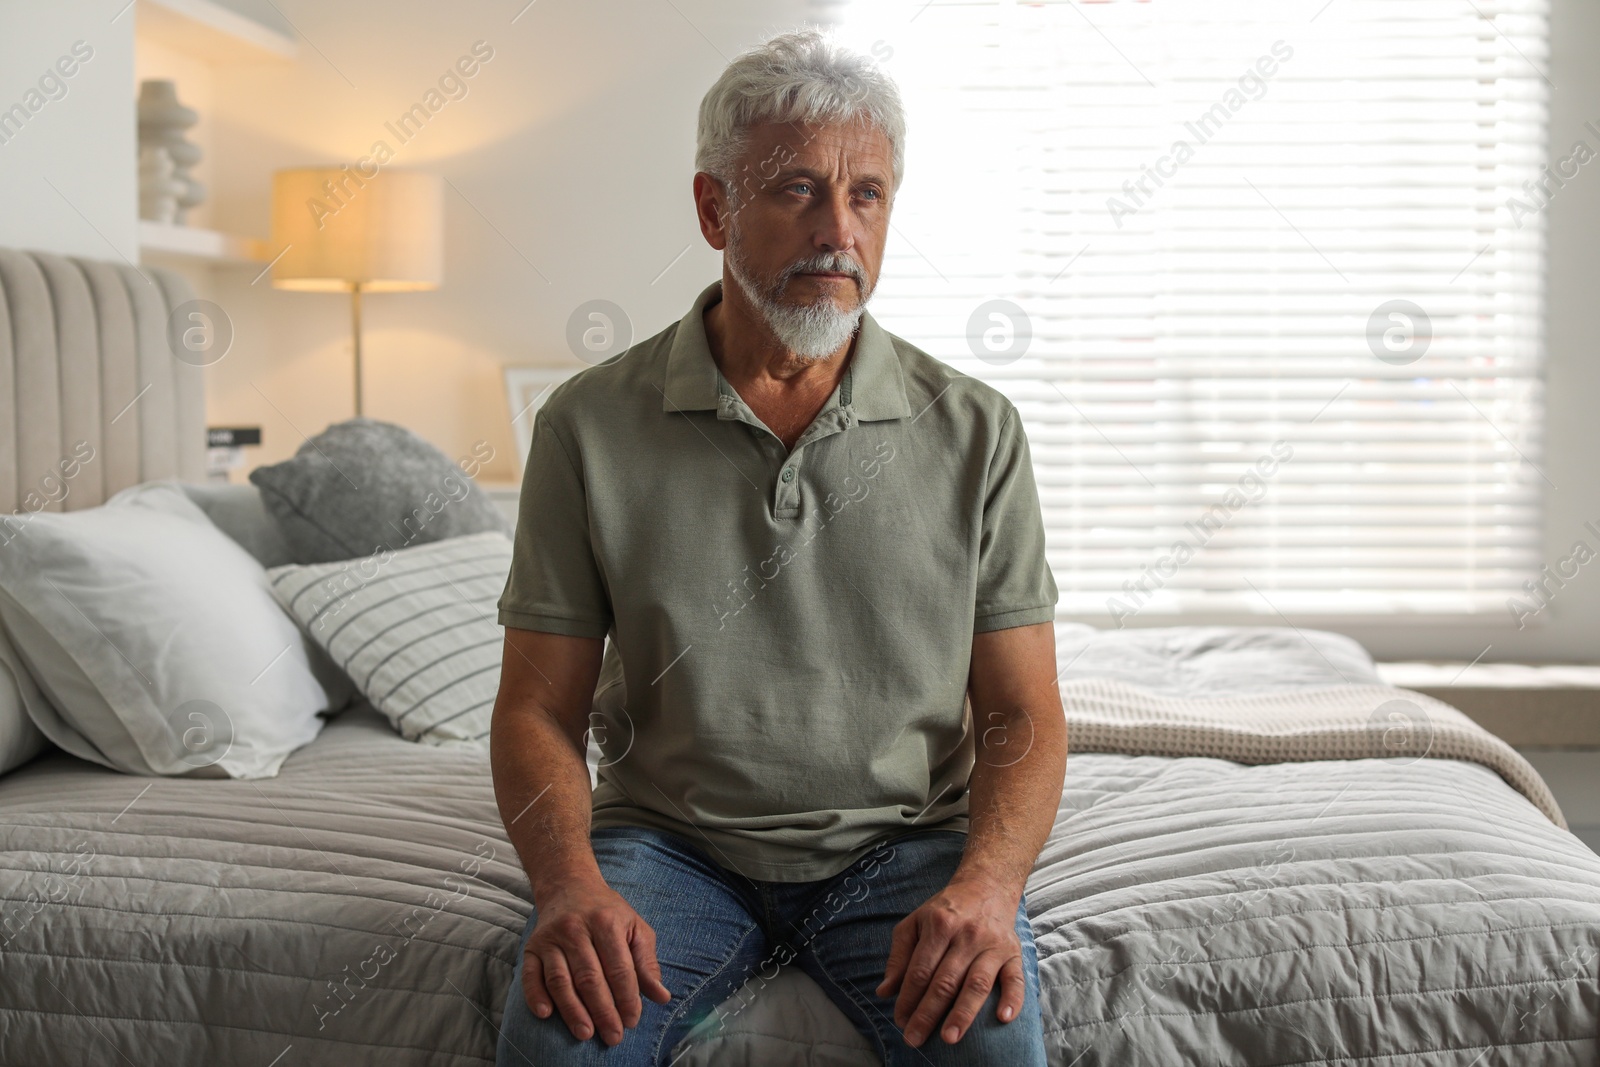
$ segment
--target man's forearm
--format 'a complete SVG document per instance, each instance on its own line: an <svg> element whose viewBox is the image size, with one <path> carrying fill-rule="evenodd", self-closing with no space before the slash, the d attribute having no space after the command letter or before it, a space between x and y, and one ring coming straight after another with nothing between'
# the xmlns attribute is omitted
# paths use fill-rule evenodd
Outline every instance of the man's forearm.
<svg viewBox="0 0 1600 1067"><path fill-rule="evenodd" d="M497 803L510 839L530 879L536 904L550 891L590 878L602 878L589 841L592 796L585 756L550 716L536 707L529 708L510 705L496 708L491 724L491 763Z"/></svg>
<svg viewBox="0 0 1600 1067"><path fill-rule="evenodd" d="M1020 898L1026 880L1053 825L1060 801L1067 751L1066 726L1058 700L1051 706L1029 710L1017 707L980 712L974 706L975 762L969 781L969 825L967 846L952 882L972 880L998 887Z"/></svg>

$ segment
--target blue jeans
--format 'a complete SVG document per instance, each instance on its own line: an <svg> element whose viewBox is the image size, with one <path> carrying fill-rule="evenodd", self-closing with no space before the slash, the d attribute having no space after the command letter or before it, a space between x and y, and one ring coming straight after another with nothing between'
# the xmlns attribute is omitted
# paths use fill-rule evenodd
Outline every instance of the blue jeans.
<svg viewBox="0 0 1600 1067"><path fill-rule="evenodd" d="M835 877L811 882L756 881L728 872L686 839L640 826L594 830L591 842L603 876L654 930L663 981L673 996L666 1005L643 998L639 1025L625 1029L622 1043L607 1047L596 1037L581 1042L571 1035L558 1011L541 1020L528 1008L522 986L523 956L519 953L500 1028L497 1067L601 1064L633 1066L670 1064L673 1049L689 1030L755 975L770 980L779 964L791 962L803 969L848 1017L888 1067L903 1065L1002 1064L1023 1067L1045 1064L1035 945L1024 905L1019 907L1015 924L1023 952L1026 994L1021 1013L1008 1024L997 1020L998 983L961 1041L949 1046L939 1035L942 1017L919 1048L908 1047L894 1021L894 997L878 997L895 924L949 883L961 856L967 835L951 831L917 831L877 846ZM521 942L534 930L536 914L529 917Z"/></svg>

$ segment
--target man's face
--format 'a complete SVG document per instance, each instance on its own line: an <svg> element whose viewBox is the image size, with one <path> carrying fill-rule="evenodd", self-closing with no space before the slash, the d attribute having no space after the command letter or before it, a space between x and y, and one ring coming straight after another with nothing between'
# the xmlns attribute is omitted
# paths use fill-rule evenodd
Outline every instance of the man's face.
<svg viewBox="0 0 1600 1067"><path fill-rule="evenodd" d="M831 302L840 313L854 313L866 303L878 279L887 237L892 193L892 149L886 136L870 124L763 124L748 131L745 152L738 172L731 179L736 191L724 214L728 252L741 274L771 302L791 309Z"/></svg>

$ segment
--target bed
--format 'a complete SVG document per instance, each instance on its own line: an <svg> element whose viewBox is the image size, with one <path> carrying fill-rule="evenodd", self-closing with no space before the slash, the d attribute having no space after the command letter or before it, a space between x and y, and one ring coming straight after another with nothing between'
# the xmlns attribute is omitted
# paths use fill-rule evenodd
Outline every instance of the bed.
<svg viewBox="0 0 1600 1067"><path fill-rule="evenodd" d="M1382 686L1360 646L1337 635L1284 628L1180 628L1110 631L1060 624L1057 649L1074 748L1054 828L1027 887L1038 947L1047 1039L1053 1064L1404 1065L1593 1064L1600 1053L1600 859L1564 829L1555 802L1520 757L1428 698ZM0 1066L75 1062L436 1065L490 1062L531 894L495 808L486 753L471 746L431 747L408 741L359 700L285 760L275 777L247 780L131 776L52 750L0 778ZM190 296L178 277L129 278L122 268L27 264L4 252L0 272L11 327L9 410L34 456L53 460L73 433L127 433L112 401L154 380L159 403L138 406L134 467L105 475L96 492L194 470L200 391L161 360L161 319ZM806 977L786 969L727 1014L713 1013L675 1055L678 1064L873 1064L865 1044ZM70 428L27 414L46 396L59 414L93 354L95 403ZM0 451L7 507L24 492L15 453ZM105 293L85 289L72 319L64 290L98 274ZM117 285L149 306L117 302Z"/></svg>
<svg viewBox="0 0 1600 1067"><path fill-rule="evenodd" d="M1073 748L1055 824L1026 888L1038 950L1047 1047L1053 1064L1081 1067L1121 1065L1507 1065L1595 1064L1600 1017L1600 859L1560 825L1560 811L1530 772L1476 749L1483 762L1427 756L1473 734L1416 694L1381 686L1368 654L1342 635L1275 628L1172 628L1105 632L1062 624L1058 628L1058 659ZM1092 706L1107 693L1142 694L1204 711L1219 698L1253 702L1283 719L1264 732L1275 742L1306 745L1304 707L1348 694L1374 713L1371 730L1343 730L1344 744L1371 742L1391 756L1257 763L1199 756L1150 756L1084 748L1209 748L1198 735L1161 737L1129 724L1138 707L1123 706L1113 729ZM876 1058L797 974L754 997L728 1028L709 1018L680 1063L873 1064ZM1532 797L1513 787L1501 773L1518 778ZM811 1055L807 1037L829 1047Z"/></svg>
<svg viewBox="0 0 1600 1067"><path fill-rule="evenodd" d="M1223 759L1074 753L1055 827L1028 885L1053 1062L1064 1064L1595 1063L1600 949L1600 860L1485 766L1433 758L1247 765ZM4 948L0 953L0 1064L118 1061L195 1063L327 1064L447 1064L489 1062L530 894L494 807L486 759L470 751L417 746L362 704L339 714L271 780L136 779L55 752L0 779ZM1065 681L1147 672L1158 641L1167 676L1186 688L1252 663L1256 684L1319 685L1312 647L1290 632L1182 629L1089 635L1063 628L1063 660L1085 642L1097 650L1067 670ZM758 992L728 1027L703 1033L680 1063L873 1063L864 1045L801 974ZM1333 635L1306 637L1353 660Z"/></svg>

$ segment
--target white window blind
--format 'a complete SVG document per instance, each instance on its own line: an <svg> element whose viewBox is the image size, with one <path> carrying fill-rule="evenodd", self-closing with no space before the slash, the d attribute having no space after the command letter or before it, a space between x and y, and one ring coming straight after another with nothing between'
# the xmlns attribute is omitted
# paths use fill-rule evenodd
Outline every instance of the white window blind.
<svg viewBox="0 0 1600 1067"><path fill-rule="evenodd" d="M1155 0L855 3L846 8L841 31L895 75L909 107L908 164L873 313L888 328L1007 393L1028 429L1062 613L1120 622L1141 614L1443 615L1502 611L1540 566L1543 212L1542 172L1547 94L1546 0Z"/></svg>

